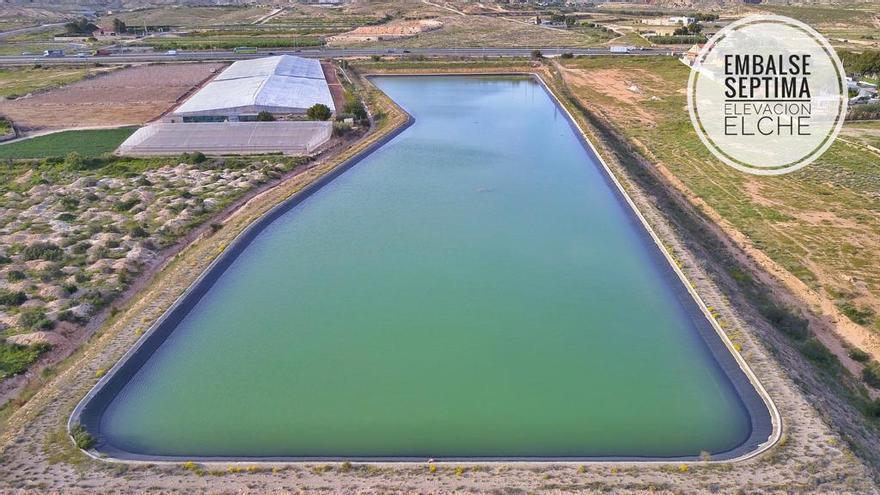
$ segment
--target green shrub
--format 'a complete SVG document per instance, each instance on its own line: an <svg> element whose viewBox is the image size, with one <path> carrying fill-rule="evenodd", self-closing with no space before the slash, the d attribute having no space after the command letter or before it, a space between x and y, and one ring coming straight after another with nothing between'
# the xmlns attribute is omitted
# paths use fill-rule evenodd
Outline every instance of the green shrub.
<svg viewBox="0 0 880 495"><path fill-rule="evenodd" d="M256 120L261 122L265 122L274 121L276 120L273 114L267 111L260 111L256 117Z"/></svg>
<svg viewBox="0 0 880 495"><path fill-rule="evenodd" d="M870 355L860 349L851 348L848 353L849 357L855 361L863 363L867 363L870 359Z"/></svg>
<svg viewBox="0 0 880 495"><path fill-rule="evenodd" d="M25 346L8 343L4 341L0 341L0 379L11 377L26 371L29 365L38 359L41 354L52 348L49 344L38 344L31 346Z"/></svg>
<svg viewBox="0 0 880 495"><path fill-rule="evenodd" d="M48 319L44 311L38 308L29 308L27 309L23 309L19 314L18 322L20 326L28 329L39 330L51 328L53 324L51 320Z"/></svg>
<svg viewBox="0 0 880 495"><path fill-rule="evenodd" d="M807 358L823 367L831 367L839 364L839 362L834 354L830 351L821 342L814 338L811 338L806 341L802 347L802 352Z"/></svg>
<svg viewBox="0 0 880 495"><path fill-rule="evenodd" d="M7 289L0 289L0 305L13 306L17 306L22 304L28 299L25 293L21 291L11 291Z"/></svg>
<svg viewBox="0 0 880 495"><path fill-rule="evenodd" d="M84 161L80 154L76 151L72 151L66 155L65 161L65 165L69 168L73 170L79 170L83 169Z"/></svg>
<svg viewBox="0 0 880 495"><path fill-rule="evenodd" d="M59 203L64 209L69 210L75 210L79 205L79 200L73 197L65 196L59 199Z"/></svg>
<svg viewBox="0 0 880 495"><path fill-rule="evenodd" d="M876 362L871 362L863 368L862 373L862 377L865 382L869 385L874 388L880 389L880 363Z"/></svg>
<svg viewBox="0 0 880 495"><path fill-rule="evenodd" d="M658 44L697 44L706 42L706 37L701 35L678 35L666 36L662 35L660 36L653 36L648 39L653 43Z"/></svg>
<svg viewBox="0 0 880 495"><path fill-rule="evenodd" d="M71 430L71 435L77 447L83 450L87 450L94 446L97 440L80 424L75 424Z"/></svg>
<svg viewBox="0 0 880 495"><path fill-rule="evenodd" d="M310 120L326 121L331 117L332 113L328 106L320 103L316 103L311 107L307 111L307 115Z"/></svg>
<svg viewBox="0 0 880 495"><path fill-rule="evenodd" d="M148 237L148 232L140 225L134 225L129 229L129 233L132 237L137 238Z"/></svg>
<svg viewBox="0 0 880 495"><path fill-rule="evenodd" d="M15 282L26 279L25 273L19 270L10 270L6 275L7 281L11 282Z"/></svg>
<svg viewBox="0 0 880 495"><path fill-rule="evenodd" d="M124 212L128 211L138 204L140 200L136 198L133 198L126 201L120 201L114 205L114 209L118 212Z"/></svg>
<svg viewBox="0 0 880 495"><path fill-rule="evenodd" d="M560 55L560 57L563 59L570 59L574 58L574 54L570 52L565 52Z"/></svg>
<svg viewBox="0 0 880 495"><path fill-rule="evenodd" d="M874 316L874 311L869 308L860 308L850 301L842 302L838 306L842 313L855 323L861 325L866 325L870 324Z"/></svg>
<svg viewBox="0 0 880 495"><path fill-rule="evenodd" d="M346 97L344 108L344 113L350 114L357 120L362 121L367 119L368 115L366 109L361 101L356 97L352 95Z"/></svg>
<svg viewBox="0 0 880 495"><path fill-rule="evenodd" d="M26 261L41 259L51 261L62 261L64 253L62 249L58 246L54 244L46 242L38 242L25 247L21 252L22 258Z"/></svg>
<svg viewBox="0 0 880 495"><path fill-rule="evenodd" d="M792 313L791 311L780 307L768 301L759 308L760 312L764 315L773 326L795 340L803 340L810 336L808 325L808 320Z"/></svg>

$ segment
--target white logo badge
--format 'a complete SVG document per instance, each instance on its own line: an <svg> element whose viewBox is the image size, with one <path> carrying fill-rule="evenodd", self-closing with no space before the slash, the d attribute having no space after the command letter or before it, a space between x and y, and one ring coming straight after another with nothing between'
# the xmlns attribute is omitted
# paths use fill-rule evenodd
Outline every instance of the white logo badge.
<svg viewBox="0 0 880 495"><path fill-rule="evenodd" d="M830 147L843 124L848 96L844 69L834 50L820 34L802 22L782 16L749 16L726 26L708 41L694 61L688 85L688 108L692 122L701 140L715 156L727 164L744 172L761 175L779 175L800 169L816 159Z"/></svg>

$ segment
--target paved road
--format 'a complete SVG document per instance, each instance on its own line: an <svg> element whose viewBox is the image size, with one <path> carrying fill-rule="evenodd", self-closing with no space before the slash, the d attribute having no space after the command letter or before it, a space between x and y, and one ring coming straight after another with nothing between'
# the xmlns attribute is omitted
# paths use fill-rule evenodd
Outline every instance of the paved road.
<svg viewBox="0 0 880 495"><path fill-rule="evenodd" d="M262 57L272 54L293 54L305 57L322 58L355 56L392 55L400 56L407 55L462 57L528 57L535 48L450 48L446 49L436 48L385 49L379 48L312 48L297 50L267 50L254 54L235 53L231 51L180 51L175 55L168 55L164 53L118 54L103 56L76 57L70 56L54 58L37 56L0 56L0 65L28 65L39 63L44 65L57 64L126 63L147 62L188 61L223 61ZM583 49L573 48L542 47L538 49L545 55L557 55L568 52L578 55L609 55L620 56L643 55L669 55L670 49L649 49L637 50L627 53L612 53L606 48L589 48Z"/></svg>

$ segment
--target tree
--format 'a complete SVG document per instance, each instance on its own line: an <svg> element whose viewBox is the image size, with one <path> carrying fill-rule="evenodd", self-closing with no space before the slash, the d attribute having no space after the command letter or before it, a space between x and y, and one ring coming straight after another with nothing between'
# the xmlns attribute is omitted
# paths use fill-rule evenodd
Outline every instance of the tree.
<svg viewBox="0 0 880 495"><path fill-rule="evenodd" d="M89 35L97 29L97 27L87 19L83 17L74 21L70 22L65 25L65 29L67 34L76 35Z"/></svg>
<svg viewBox="0 0 880 495"><path fill-rule="evenodd" d="M350 114L357 120L366 120L368 116L366 109L361 101L356 97L352 95L348 95L346 99L344 107L344 113Z"/></svg>
<svg viewBox="0 0 880 495"><path fill-rule="evenodd" d="M274 115L267 111L263 111L259 112L256 118L257 121L264 122L274 121L276 120L274 116Z"/></svg>
<svg viewBox="0 0 880 495"><path fill-rule="evenodd" d="M117 18L114 18L113 23L113 28L115 32L119 34L127 32L127 28L126 23L121 20Z"/></svg>
<svg viewBox="0 0 880 495"><path fill-rule="evenodd" d="M310 120L315 120L326 121L331 117L332 113L328 106L320 103L315 104L307 110L307 115Z"/></svg>
<svg viewBox="0 0 880 495"><path fill-rule="evenodd" d="M531 54L532 58L539 59L543 58L543 55L541 51L536 49L537 50L532 50Z"/></svg>
<svg viewBox="0 0 880 495"><path fill-rule="evenodd" d="M66 166L73 170L78 170L83 169L84 161L80 154L75 151L72 151L66 155L65 162Z"/></svg>

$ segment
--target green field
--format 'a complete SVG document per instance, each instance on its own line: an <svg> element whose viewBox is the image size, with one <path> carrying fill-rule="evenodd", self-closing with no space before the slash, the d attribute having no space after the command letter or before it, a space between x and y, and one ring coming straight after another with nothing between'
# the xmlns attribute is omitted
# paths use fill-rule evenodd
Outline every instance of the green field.
<svg viewBox="0 0 880 495"><path fill-rule="evenodd" d="M58 156L65 156L71 152L75 152L84 158L94 157L114 151L120 144L136 130L133 126L123 128L88 130L64 131L6 144L0 145L0 159L34 159Z"/></svg>

